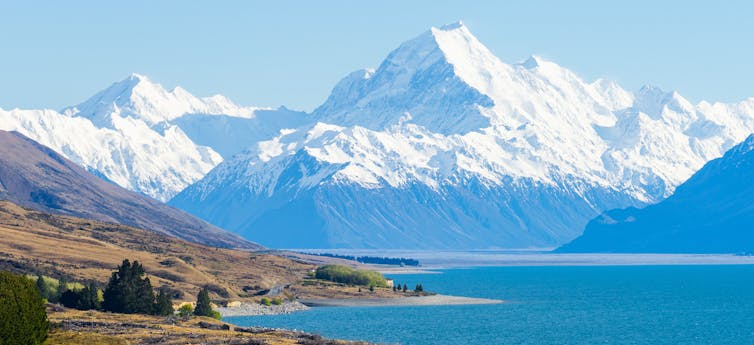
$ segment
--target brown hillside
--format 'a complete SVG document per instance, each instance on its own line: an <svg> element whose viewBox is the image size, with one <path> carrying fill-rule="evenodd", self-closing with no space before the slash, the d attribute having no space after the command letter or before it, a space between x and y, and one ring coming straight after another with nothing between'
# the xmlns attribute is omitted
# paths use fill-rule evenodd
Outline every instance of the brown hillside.
<svg viewBox="0 0 754 345"><path fill-rule="evenodd" d="M191 215L150 198L127 190L97 177L48 148L16 132L0 131L0 200L9 200L19 205L49 213L68 215L108 222L120 223L170 235L190 241L214 246L234 248L261 249L258 245L245 240L236 235L211 225Z"/></svg>
<svg viewBox="0 0 754 345"><path fill-rule="evenodd" d="M141 261L154 286L168 285L175 290L180 299L193 300L201 286L209 286L214 299L239 300L249 298L256 292L278 285L286 285L301 280L314 266L278 256L246 251L210 247L185 241L168 236L127 226L66 216L53 215L24 208L7 201L0 201L0 268L27 274L43 274L58 278L64 276L74 280L106 282L114 268L125 258Z"/></svg>

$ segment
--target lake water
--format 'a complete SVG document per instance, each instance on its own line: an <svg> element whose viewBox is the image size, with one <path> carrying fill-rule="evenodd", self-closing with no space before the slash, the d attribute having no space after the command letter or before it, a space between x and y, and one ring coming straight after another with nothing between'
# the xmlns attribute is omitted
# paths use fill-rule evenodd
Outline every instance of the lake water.
<svg viewBox="0 0 754 345"><path fill-rule="evenodd" d="M393 307L328 307L287 315L225 318L228 322L247 326L252 325L296 329L318 333L328 337L392 344L631 344L754 344L754 266L750 265L692 266L491 267L442 270L440 274L394 275L395 281L413 286L420 281L427 290L444 294L502 299L507 303L495 305Z"/></svg>

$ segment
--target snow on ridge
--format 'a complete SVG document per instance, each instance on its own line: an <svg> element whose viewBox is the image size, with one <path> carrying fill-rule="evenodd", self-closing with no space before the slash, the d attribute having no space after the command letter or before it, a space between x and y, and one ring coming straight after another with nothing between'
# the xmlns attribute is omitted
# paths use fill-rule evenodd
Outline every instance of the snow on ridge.
<svg viewBox="0 0 754 345"><path fill-rule="evenodd" d="M332 177L339 182L397 187L416 182L429 186L438 186L463 176L474 176L494 186L507 177L524 178L549 184L571 178L623 191L644 202L659 201L707 161L717 157L754 130L754 112L717 105L692 104L676 93L648 87L632 94L614 82L602 79L589 83L571 71L535 55L520 64L507 64L501 61L473 36L464 24L457 24L431 29L395 49L375 71L361 70L348 75L336 86L326 102L312 114L320 124L300 130L303 134L287 134L273 140L288 140L289 151L275 145L275 153L265 152L256 154L269 160L276 155L290 156L303 149L321 162L349 164ZM332 124L334 129L311 136L311 131Z"/></svg>
<svg viewBox="0 0 754 345"><path fill-rule="evenodd" d="M666 92L650 86L633 93L608 80L585 81L574 72L536 55L516 65L504 63L479 42L462 22L430 29L391 52L377 69L358 70L342 79L325 102L311 114L279 109L238 106L223 95L200 98L179 87L169 90L137 73L108 87L82 103L59 112L47 111L20 117L18 111L0 111L4 128L15 128L127 188L165 200L207 174L218 163L251 146L201 182L208 189L229 184L218 171L228 170L254 190L272 190L276 177L259 169L282 172L295 159L321 162L328 175L307 175L309 185L319 178L373 188L405 186L416 182L433 188L473 177L492 187L509 178L530 180L554 186L573 178L590 185L611 187L648 203L663 198L705 162L720 155L754 130L754 98L736 104L708 103L691 104L676 92ZM79 123L85 130L64 133L65 123ZM89 147L81 139L106 142L102 147Z"/></svg>
<svg viewBox="0 0 754 345"><path fill-rule="evenodd" d="M271 138L284 128L297 127L307 120L303 113L281 108L240 107L221 94L199 99L179 86L169 91L145 76L136 73L111 85L80 104L58 111L50 110L0 110L0 129L17 131L55 150L67 158L125 188L165 201L201 178L224 159L218 152L228 157L257 141Z"/></svg>
<svg viewBox="0 0 754 345"><path fill-rule="evenodd" d="M70 116L82 116L91 119L100 126L107 126L110 121L110 115L116 112L123 116L133 116L145 121L151 125L166 121L170 121L186 114L210 114L225 115L246 118L251 118L257 110L269 110L273 108L242 107L237 105L225 96L218 95L202 98L198 98L179 86L169 90L165 89L162 85L152 81L146 76L134 73L128 77L109 86L85 101L75 106L64 109L60 112Z"/></svg>

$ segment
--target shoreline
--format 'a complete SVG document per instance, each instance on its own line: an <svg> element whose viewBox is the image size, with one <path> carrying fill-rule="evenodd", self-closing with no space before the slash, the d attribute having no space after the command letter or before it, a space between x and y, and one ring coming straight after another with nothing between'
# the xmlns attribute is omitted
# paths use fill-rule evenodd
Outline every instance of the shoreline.
<svg viewBox="0 0 754 345"><path fill-rule="evenodd" d="M266 306L258 303L242 302L232 306L215 308L223 317L244 316L273 315L289 314L291 313L309 310L310 308L304 304L297 301L284 301L283 304Z"/></svg>
<svg viewBox="0 0 754 345"><path fill-rule="evenodd" d="M281 305L265 306L254 303L248 303L244 302L232 307L222 307L215 309L222 314L222 318L229 317L271 315L278 315L306 311L312 308L329 307L376 307L399 306L430 306L453 305L474 305L503 304L504 300L435 294L426 296L414 296L391 298L343 298L321 299L304 299L291 302L287 301Z"/></svg>
<svg viewBox="0 0 754 345"><path fill-rule="evenodd" d="M684 265L754 265L754 256L750 255L722 254L639 254L613 253L553 253L531 252L510 252L438 251L404 251L395 253L388 253L389 255L406 256L418 259L423 264L418 267L388 267L380 265L364 265L369 269L375 270L385 274L399 275L404 274L435 274L447 269L457 269L487 267L522 267L545 266L645 266Z"/></svg>
<svg viewBox="0 0 754 345"><path fill-rule="evenodd" d="M393 298L353 299L340 298L338 299L322 299L300 300L298 301L309 307L369 307L392 306L420 306L443 305L470 305L493 304L500 304L505 302L503 300L457 296L436 294L427 296L414 296Z"/></svg>

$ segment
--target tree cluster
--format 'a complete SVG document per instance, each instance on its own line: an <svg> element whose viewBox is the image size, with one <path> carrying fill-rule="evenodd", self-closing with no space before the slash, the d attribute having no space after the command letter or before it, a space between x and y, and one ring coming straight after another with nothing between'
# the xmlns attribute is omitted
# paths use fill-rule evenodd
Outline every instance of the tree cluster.
<svg viewBox="0 0 754 345"><path fill-rule="evenodd" d="M143 266L137 261L131 262L126 259L123 262L112 275L104 292L104 300L102 306L102 310L120 313L133 314L173 315L172 299L169 293L166 289L160 289L159 294L156 296L148 277L144 277L145 273Z"/></svg>
<svg viewBox="0 0 754 345"><path fill-rule="evenodd" d="M59 300L60 303L67 307L82 310L100 309L101 303L99 296L99 289L93 284L89 284L82 289L77 290L73 289L68 289L64 286L64 290L61 294Z"/></svg>
<svg viewBox="0 0 754 345"><path fill-rule="evenodd" d="M400 292L400 291L404 292L408 292L409 291L407 285L404 283L401 287L401 284L397 283L393 285L393 291ZM416 286L419 287L420 285L420 284ZM422 290L423 292L423 287Z"/></svg>
<svg viewBox="0 0 754 345"><path fill-rule="evenodd" d="M309 254L314 255L328 257L337 258L354 261L366 264L395 265L398 266L419 266L419 261L414 259L406 258L381 257L369 256L362 256L344 255L328 253L320 253L316 254Z"/></svg>

